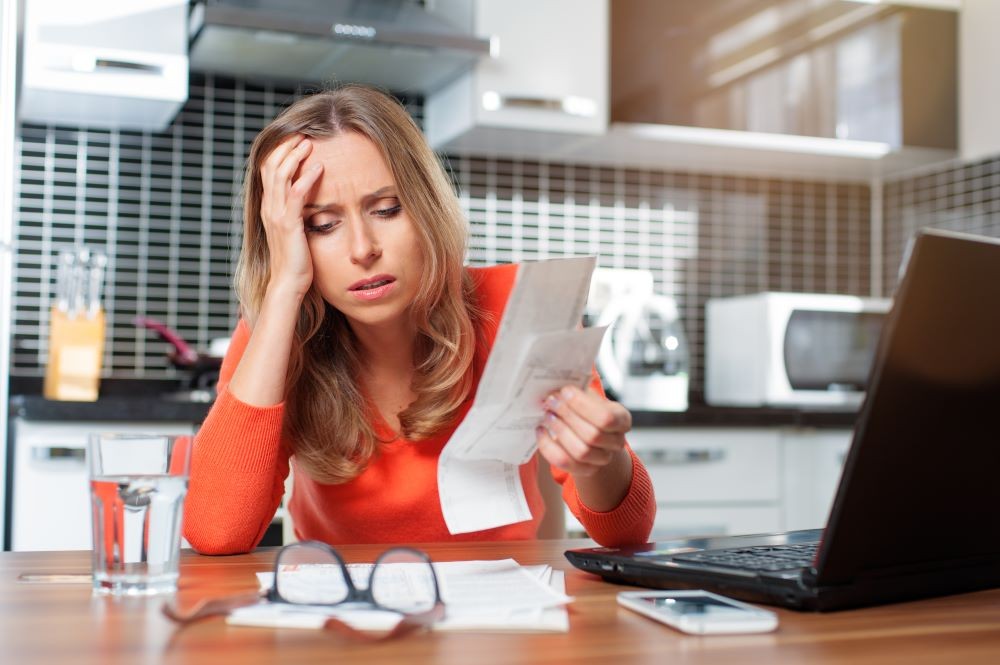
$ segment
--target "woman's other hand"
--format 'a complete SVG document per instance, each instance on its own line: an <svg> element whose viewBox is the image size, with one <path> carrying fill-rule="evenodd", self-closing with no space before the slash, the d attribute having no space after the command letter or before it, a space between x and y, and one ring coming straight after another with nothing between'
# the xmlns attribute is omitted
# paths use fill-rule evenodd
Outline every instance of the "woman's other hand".
<svg viewBox="0 0 1000 665"><path fill-rule="evenodd" d="M268 286L301 298L310 288L313 278L313 268L305 231L305 222L303 209L305 197L314 186L322 173L322 166L317 162L297 175L312 149L312 142L304 136L297 134L280 143L263 162L261 169L263 192L261 204L261 216L266 235L270 261L270 280Z"/></svg>
<svg viewBox="0 0 1000 665"><path fill-rule="evenodd" d="M632 420L630 412L623 406L606 398L590 389L584 390L574 386L566 386L547 397L544 403L545 414L542 423L535 431L540 454L552 465L569 473L574 477L580 497L589 509L606 512L615 508L628 491L632 475L631 457L625 447L625 435L631 428Z"/></svg>

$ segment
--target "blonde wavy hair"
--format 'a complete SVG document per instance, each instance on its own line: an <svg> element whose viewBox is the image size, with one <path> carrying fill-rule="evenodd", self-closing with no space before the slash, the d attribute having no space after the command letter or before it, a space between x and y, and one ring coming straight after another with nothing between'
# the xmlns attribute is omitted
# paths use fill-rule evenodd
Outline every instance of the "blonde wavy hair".
<svg viewBox="0 0 1000 665"><path fill-rule="evenodd" d="M466 249L466 222L447 174L409 114L393 97L368 86L348 85L300 99L287 108L257 135L251 147L244 178L243 239L235 280L243 316L252 328L259 314L270 277L270 256L260 212L263 192L261 167L266 157L288 136L298 133L318 140L354 131L368 138L379 150L397 185L400 201L417 228L426 271L419 291L409 310L418 332L411 389L418 398L399 414L402 435L409 440L426 439L451 422L473 389L473 370L481 314L475 303L472 280L463 266ZM285 388L284 437L299 464L312 478L325 483L343 483L357 476L378 451L380 442L372 425L376 414L368 404L357 377L364 358L346 318L321 297L314 285L305 298L296 324Z"/></svg>

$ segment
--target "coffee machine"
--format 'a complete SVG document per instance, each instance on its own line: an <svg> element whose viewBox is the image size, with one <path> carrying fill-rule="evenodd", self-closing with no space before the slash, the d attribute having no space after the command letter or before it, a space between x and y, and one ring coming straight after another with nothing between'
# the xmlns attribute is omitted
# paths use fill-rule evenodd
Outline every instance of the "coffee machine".
<svg viewBox="0 0 1000 665"><path fill-rule="evenodd" d="M660 411L685 411L688 405L689 350L675 299L655 292L652 272L641 270L597 268L594 273L586 310L588 325L609 326L598 354L597 367L609 396L633 410Z"/></svg>

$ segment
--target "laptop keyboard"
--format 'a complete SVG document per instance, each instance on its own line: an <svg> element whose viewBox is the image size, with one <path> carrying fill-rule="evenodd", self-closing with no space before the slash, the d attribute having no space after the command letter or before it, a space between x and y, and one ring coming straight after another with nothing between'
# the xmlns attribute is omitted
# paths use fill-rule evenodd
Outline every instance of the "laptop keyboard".
<svg viewBox="0 0 1000 665"><path fill-rule="evenodd" d="M704 551L675 555L671 558L677 560L714 566L736 568L770 572L808 567L813 563L819 543L804 543L776 546L760 546Z"/></svg>

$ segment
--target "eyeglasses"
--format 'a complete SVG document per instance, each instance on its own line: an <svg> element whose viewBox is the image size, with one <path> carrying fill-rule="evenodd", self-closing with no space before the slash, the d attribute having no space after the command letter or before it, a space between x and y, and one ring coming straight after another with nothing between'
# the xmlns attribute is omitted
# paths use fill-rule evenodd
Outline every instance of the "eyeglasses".
<svg viewBox="0 0 1000 665"><path fill-rule="evenodd" d="M338 552L324 542L305 541L285 545L277 554L272 585L264 594L247 594L203 601L186 611L180 611L171 604L164 605L163 612L173 620L185 624L210 616L229 613L235 608L258 603L263 595L268 601L314 607L367 607L399 613L403 617L390 632L376 639L385 639L428 627L444 616L444 604L440 596L439 584L432 562L426 554L413 548L397 547L385 551L369 566L347 566ZM360 632L331 616L324 627L372 640L371 634Z"/></svg>

